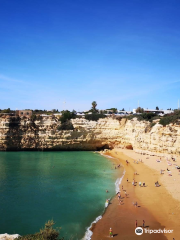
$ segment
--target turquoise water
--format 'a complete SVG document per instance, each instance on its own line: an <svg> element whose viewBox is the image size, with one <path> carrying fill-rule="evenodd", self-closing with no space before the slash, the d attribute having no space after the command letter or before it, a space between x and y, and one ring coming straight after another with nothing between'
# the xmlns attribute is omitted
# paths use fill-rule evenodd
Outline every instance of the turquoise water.
<svg viewBox="0 0 180 240"><path fill-rule="evenodd" d="M115 182L120 174L119 170L115 170L112 162L108 159L98 154L91 152L69 152L0 152L0 233L8 233L10 234L17 233L21 235L38 232L43 226L46 221L52 219L56 222L56 227L62 227L60 235L68 238L72 235L78 240L82 238L86 230L90 225L92 221L103 212L104 208L105 200L115 195ZM105 193L107 188L110 193Z"/></svg>

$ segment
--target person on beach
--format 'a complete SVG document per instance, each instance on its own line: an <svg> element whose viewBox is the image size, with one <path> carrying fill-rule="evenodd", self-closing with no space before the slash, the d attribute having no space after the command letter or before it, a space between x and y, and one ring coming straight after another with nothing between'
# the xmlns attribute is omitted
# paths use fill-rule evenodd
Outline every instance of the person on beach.
<svg viewBox="0 0 180 240"><path fill-rule="evenodd" d="M133 179L132 185L135 186L135 179Z"/></svg>
<svg viewBox="0 0 180 240"><path fill-rule="evenodd" d="M122 186L122 191L123 189L123 184Z"/></svg>
<svg viewBox="0 0 180 240"><path fill-rule="evenodd" d="M135 228L137 228L137 219L135 222Z"/></svg>
<svg viewBox="0 0 180 240"><path fill-rule="evenodd" d="M156 182L155 183L155 187L159 187L160 186L158 181Z"/></svg>
<svg viewBox="0 0 180 240"><path fill-rule="evenodd" d="M145 226L145 220L143 220L143 229Z"/></svg>
<svg viewBox="0 0 180 240"><path fill-rule="evenodd" d="M112 228L110 228L109 232L109 236L112 237L113 237Z"/></svg>
<svg viewBox="0 0 180 240"><path fill-rule="evenodd" d="M127 177L127 181L128 183L128 179Z"/></svg>

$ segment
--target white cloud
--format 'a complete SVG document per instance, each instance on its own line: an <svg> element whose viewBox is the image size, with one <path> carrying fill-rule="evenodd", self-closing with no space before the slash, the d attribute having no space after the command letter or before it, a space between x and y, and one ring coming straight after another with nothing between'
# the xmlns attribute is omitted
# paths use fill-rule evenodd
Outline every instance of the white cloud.
<svg viewBox="0 0 180 240"><path fill-rule="evenodd" d="M16 82L25 84L29 84L29 83L24 81L11 78L8 77L4 75L0 74L0 80L7 81Z"/></svg>

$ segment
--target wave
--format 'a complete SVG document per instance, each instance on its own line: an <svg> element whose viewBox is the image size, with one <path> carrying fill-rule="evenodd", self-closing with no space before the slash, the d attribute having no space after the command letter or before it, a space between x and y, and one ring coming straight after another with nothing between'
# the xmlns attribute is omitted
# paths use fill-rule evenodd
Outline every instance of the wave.
<svg viewBox="0 0 180 240"><path fill-rule="evenodd" d="M109 158L116 159L116 158L102 153L99 154L107 158Z"/></svg>
<svg viewBox="0 0 180 240"><path fill-rule="evenodd" d="M102 215L98 216L91 224L90 227L87 228L85 235L82 239L83 240L90 240L93 234L93 233L90 229L92 228L93 224L96 224L101 218L102 220ZM119 191L120 193L120 185L125 174L125 169L122 176L122 177L117 179L115 182L115 187L116 195Z"/></svg>
<svg viewBox="0 0 180 240"><path fill-rule="evenodd" d="M116 195L119 191L120 193L120 185L125 174L125 169L122 176L122 177L117 179L115 183L115 187Z"/></svg>
<svg viewBox="0 0 180 240"><path fill-rule="evenodd" d="M92 222L90 226L91 227L88 227L84 237L83 236L82 240L90 240L93 234L93 233L90 229L92 228L93 224L96 224L101 218L102 220L102 215L98 216L95 220L95 221Z"/></svg>

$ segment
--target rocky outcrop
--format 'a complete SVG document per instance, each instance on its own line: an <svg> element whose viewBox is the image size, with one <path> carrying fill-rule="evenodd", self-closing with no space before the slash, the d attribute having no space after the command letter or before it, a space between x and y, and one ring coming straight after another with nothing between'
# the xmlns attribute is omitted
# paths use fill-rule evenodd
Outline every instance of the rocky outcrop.
<svg viewBox="0 0 180 240"><path fill-rule="evenodd" d="M0 234L0 240L13 240L19 237L21 235L16 234L10 235L6 233L4 234Z"/></svg>
<svg viewBox="0 0 180 240"><path fill-rule="evenodd" d="M104 118L97 121L90 121L80 118L71 120L74 128L73 130L57 130L61 123L54 117L46 117L41 120L33 122L25 119L0 118L0 150L68 150L99 150L107 148L111 149L115 147L123 147L138 150L165 153L176 154L180 154L180 126L171 124L165 127L157 123L152 128L150 123L146 121L139 121L135 118L131 120L123 119L119 120L111 118Z"/></svg>

